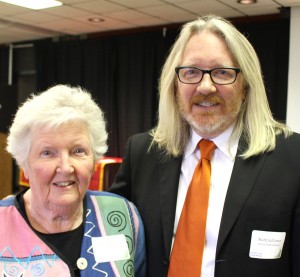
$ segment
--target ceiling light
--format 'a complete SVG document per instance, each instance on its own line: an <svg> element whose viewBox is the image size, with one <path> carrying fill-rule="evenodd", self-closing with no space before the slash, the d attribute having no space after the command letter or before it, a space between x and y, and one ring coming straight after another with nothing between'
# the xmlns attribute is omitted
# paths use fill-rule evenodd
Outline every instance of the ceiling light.
<svg viewBox="0 0 300 277"><path fill-rule="evenodd" d="M253 4L257 2L256 0L238 0L237 3L241 4L250 5L248 4Z"/></svg>
<svg viewBox="0 0 300 277"><path fill-rule="evenodd" d="M103 22L106 21L102 18L89 18L88 21L95 23Z"/></svg>
<svg viewBox="0 0 300 277"><path fill-rule="evenodd" d="M63 5L63 3L55 0L0 0L2 2L3 2L19 6L35 10L38 10L53 7L59 6Z"/></svg>

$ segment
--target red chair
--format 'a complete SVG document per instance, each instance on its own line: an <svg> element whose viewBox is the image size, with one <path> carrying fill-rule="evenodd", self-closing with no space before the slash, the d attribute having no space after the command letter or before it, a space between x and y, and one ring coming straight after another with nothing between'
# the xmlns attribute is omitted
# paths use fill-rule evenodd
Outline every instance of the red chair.
<svg viewBox="0 0 300 277"><path fill-rule="evenodd" d="M95 164L95 168L94 173L90 181L89 189L92 190L107 191L110 186L111 185L118 170L122 162L122 158L114 157L104 157L99 159L97 163Z"/></svg>

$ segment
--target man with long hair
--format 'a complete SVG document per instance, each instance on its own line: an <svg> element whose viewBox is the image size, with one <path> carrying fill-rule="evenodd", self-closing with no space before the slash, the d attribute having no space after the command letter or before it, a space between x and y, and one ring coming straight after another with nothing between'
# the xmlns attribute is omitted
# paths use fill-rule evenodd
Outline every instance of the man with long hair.
<svg viewBox="0 0 300 277"><path fill-rule="evenodd" d="M300 140L300 135L292 132L286 125L275 120L271 113L267 98L258 57L250 42L228 21L218 16L210 15L185 24L171 50L162 69L159 88L159 100L158 123L150 132L135 135L128 140L124 160L111 190L126 197L135 203L141 214L145 227L148 261L148 276L153 277L167 276L196 276L236 277L255 276L259 277L272 276L300 276ZM185 201L196 166L201 155L196 145L203 139L211 141L216 145L210 161L211 168L209 200L205 225L205 238L202 262L198 260L188 267L197 268L196 273L189 275L184 267L188 264L188 251L182 251L179 262L175 263L177 270L171 270L174 249L178 239L176 235ZM185 236L191 236L188 231Z"/></svg>

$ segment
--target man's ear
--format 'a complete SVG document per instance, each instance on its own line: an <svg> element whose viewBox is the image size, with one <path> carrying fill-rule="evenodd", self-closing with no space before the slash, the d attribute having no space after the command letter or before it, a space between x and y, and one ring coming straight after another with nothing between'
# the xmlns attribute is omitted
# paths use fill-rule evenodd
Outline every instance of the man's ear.
<svg viewBox="0 0 300 277"><path fill-rule="evenodd" d="M243 94L243 99L244 101L249 91L249 89L250 89L248 84L246 84L244 85Z"/></svg>

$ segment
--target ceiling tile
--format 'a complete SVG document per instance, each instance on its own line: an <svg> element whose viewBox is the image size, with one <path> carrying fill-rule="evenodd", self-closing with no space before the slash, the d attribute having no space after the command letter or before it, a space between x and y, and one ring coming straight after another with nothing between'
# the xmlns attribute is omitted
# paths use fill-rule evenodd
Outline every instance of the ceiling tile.
<svg viewBox="0 0 300 277"><path fill-rule="evenodd" d="M101 32L149 26L164 25L175 23L181 24L187 21L192 20L201 15L209 13L215 13L224 17L229 18L245 16L252 16L279 13L279 7L300 6L300 0L259 0L255 5L244 5L238 4L236 0L126 0L60 0L65 4L62 6L36 11L0 2L0 44L9 43L21 42L38 38L43 38L61 35L77 35L89 33ZM87 20L91 17L100 17L106 20L104 22L94 23Z"/></svg>
<svg viewBox="0 0 300 277"><path fill-rule="evenodd" d="M98 0L96 1L90 1L74 4L73 6L80 9L90 12L99 13L101 14L102 13L118 11L127 10L125 9L127 8L122 5L117 4L109 2L102 0Z"/></svg>

